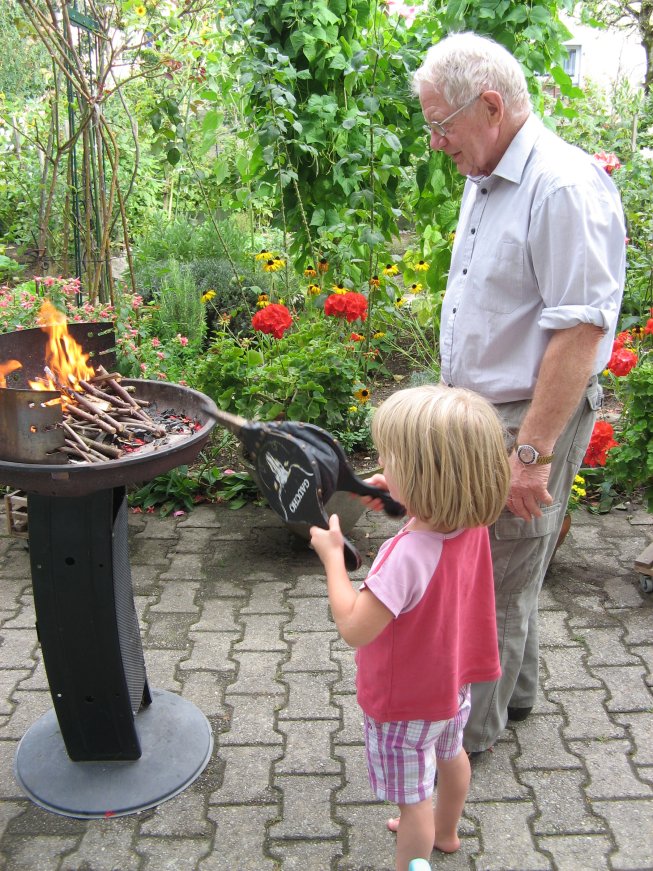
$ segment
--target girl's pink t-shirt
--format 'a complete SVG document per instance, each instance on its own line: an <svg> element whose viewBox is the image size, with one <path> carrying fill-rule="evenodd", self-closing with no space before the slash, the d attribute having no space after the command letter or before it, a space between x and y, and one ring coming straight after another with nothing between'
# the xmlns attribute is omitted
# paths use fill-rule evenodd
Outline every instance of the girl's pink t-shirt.
<svg viewBox="0 0 653 871"><path fill-rule="evenodd" d="M375 595L395 616L375 640L357 650L357 698L362 709L377 722L450 719L458 711L458 690L467 683L496 680L501 672L498 653L492 565L487 527L479 527L446 534L405 528L382 546L362 587Z"/></svg>

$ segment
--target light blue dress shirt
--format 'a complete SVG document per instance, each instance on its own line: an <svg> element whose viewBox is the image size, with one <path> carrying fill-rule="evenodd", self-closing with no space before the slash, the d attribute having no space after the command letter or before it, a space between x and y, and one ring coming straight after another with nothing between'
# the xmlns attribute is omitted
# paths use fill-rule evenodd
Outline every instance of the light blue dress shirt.
<svg viewBox="0 0 653 871"><path fill-rule="evenodd" d="M592 323L604 329L593 372L602 372L610 356L623 292L625 272L625 226L620 198L613 181L597 161L546 129L539 119L531 114L512 141L492 175L466 180L441 319L440 346L442 380L451 385L472 388L496 404L531 398L541 362L552 331L569 328L581 323Z"/></svg>

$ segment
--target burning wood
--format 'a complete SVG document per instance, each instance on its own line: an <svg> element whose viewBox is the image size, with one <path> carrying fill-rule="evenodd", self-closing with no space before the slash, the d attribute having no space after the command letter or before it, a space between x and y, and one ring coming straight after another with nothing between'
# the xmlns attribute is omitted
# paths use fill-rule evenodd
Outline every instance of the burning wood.
<svg viewBox="0 0 653 871"><path fill-rule="evenodd" d="M82 349L68 331L65 317L46 301L41 311L41 327L49 336L45 354L44 376L28 381L32 391L53 391L60 396L48 398L46 405L61 404L62 420L52 428L62 429L63 440L57 451L66 455L70 463L105 463L141 449L149 443L155 448L168 443L173 436L192 434L200 428L200 423L169 410L148 412L149 403L134 395L132 385L128 388L121 384L121 376L100 366L92 367ZM21 367L21 362L11 360L0 364L0 386L4 387L4 376Z"/></svg>

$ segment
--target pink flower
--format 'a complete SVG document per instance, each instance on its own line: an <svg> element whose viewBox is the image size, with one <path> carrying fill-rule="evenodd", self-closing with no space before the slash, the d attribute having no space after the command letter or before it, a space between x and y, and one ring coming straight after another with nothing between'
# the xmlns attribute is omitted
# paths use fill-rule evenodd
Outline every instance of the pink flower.
<svg viewBox="0 0 653 871"><path fill-rule="evenodd" d="M158 348L161 344L161 340L157 337L153 337L151 340L151 344L153 348Z"/></svg>
<svg viewBox="0 0 653 871"><path fill-rule="evenodd" d="M132 308L136 309L142 306L143 302L143 297L140 295L135 295L132 300Z"/></svg>
<svg viewBox="0 0 653 871"><path fill-rule="evenodd" d="M183 346L187 346L189 341L187 337L186 336L182 336L178 333L176 337L182 347Z"/></svg>
<svg viewBox="0 0 653 871"><path fill-rule="evenodd" d="M165 355L163 352L159 351L155 353L157 357L162 360L165 359Z"/></svg>
<svg viewBox="0 0 653 871"><path fill-rule="evenodd" d="M141 363L140 366L141 371L144 373L145 373L147 369L147 365L145 363Z"/></svg>

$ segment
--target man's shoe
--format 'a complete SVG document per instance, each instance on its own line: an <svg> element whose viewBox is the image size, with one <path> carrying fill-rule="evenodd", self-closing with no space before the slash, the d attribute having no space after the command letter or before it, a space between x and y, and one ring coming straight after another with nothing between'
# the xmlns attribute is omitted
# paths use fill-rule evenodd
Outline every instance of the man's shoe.
<svg viewBox="0 0 653 871"><path fill-rule="evenodd" d="M510 721L517 722L525 720L529 716L532 711L532 706L528 707L510 707L510 705L507 709L508 719Z"/></svg>

